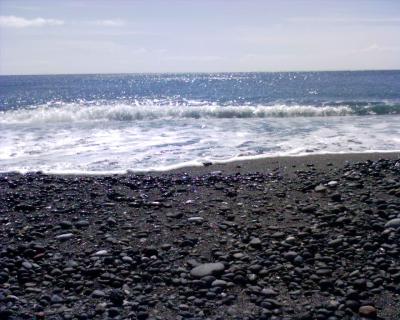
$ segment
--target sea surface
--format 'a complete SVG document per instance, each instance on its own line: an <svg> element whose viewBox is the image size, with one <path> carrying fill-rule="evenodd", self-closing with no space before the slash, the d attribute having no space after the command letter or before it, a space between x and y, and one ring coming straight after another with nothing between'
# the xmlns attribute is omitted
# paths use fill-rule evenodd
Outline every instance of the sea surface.
<svg viewBox="0 0 400 320"><path fill-rule="evenodd" d="M21 172L40 171L51 173L117 173L131 171L163 170L186 165L200 164L207 161L229 161L238 159L272 156L400 150L400 71L364 71L360 72L318 72L175 74L122 74L15 76L0 76L0 172L17 171Z"/></svg>

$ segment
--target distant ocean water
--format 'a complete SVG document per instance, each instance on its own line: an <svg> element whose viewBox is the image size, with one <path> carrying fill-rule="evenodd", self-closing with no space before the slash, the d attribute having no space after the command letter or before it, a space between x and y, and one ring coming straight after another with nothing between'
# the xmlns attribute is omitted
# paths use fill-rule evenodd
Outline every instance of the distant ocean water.
<svg viewBox="0 0 400 320"><path fill-rule="evenodd" d="M55 173L102 173L150 170L159 170L211 161L223 161L264 156L298 155L314 153L332 153L400 150L400 71L363 71L359 72L306 72L260 73L182 74L65 75L43 76L0 76L0 172L17 171L21 172L36 171Z"/></svg>

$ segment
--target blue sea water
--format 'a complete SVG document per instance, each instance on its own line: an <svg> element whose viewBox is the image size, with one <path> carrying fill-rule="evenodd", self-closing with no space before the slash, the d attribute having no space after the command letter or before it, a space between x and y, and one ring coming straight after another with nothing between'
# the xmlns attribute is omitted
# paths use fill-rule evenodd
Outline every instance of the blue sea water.
<svg viewBox="0 0 400 320"><path fill-rule="evenodd" d="M160 170L207 161L228 161L241 158L319 153L332 153L400 150L400 71L361 71L357 72L293 72L273 73L153 74L0 76L0 171L40 171L56 173L100 173L151 170Z"/></svg>

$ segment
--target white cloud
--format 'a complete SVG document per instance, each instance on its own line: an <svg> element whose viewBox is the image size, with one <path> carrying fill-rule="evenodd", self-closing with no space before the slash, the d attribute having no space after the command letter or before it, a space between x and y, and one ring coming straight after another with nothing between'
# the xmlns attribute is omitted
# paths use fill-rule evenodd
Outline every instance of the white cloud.
<svg viewBox="0 0 400 320"><path fill-rule="evenodd" d="M97 20L92 22L93 24L101 26L110 27L120 27L125 25L125 22L122 20L118 19L112 20L114 19L109 19L107 20Z"/></svg>
<svg viewBox="0 0 400 320"><path fill-rule="evenodd" d="M55 19L46 19L38 17L38 18L31 19L27 19L22 17L12 16L0 16L0 26L2 27L19 28L34 27L53 26L59 26L64 24L64 21Z"/></svg>

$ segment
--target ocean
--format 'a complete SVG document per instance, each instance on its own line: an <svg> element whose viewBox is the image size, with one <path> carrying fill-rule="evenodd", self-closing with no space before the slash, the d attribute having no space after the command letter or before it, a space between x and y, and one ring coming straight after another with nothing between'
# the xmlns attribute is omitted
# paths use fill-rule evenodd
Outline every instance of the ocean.
<svg viewBox="0 0 400 320"><path fill-rule="evenodd" d="M0 172L16 171L21 172L41 171L47 173L123 173L129 171L163 170L208 162L220 162L261 157L292 156L309 154L400 151L400 71L351 71L345 72L293 72L271 73L127 74L6 76L0 76Z"/></svg>

